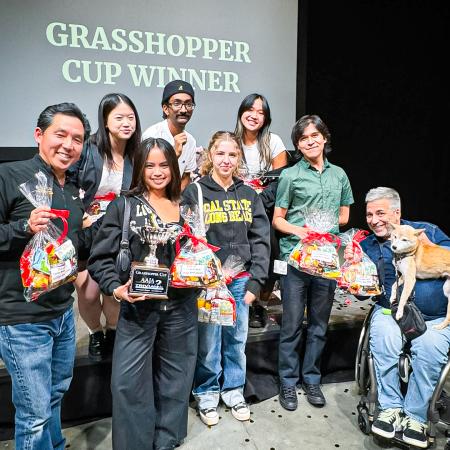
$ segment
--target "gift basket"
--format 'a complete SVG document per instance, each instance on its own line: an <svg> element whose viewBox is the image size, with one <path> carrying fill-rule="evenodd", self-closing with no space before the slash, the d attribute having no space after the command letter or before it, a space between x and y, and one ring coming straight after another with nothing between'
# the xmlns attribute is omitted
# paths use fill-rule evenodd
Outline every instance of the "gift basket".
<svg viewBox="0 0 450 450"><path fill-rule="evenodd" d="M41 294L48 292L64 284L75 280L77 273L77 263L76 252L71 240L67 238L68 226L67 219L71 213L67 210L49 209L54 214L64 223L62 232L53 222L49 222L47 229L36 233L27 244L20 259L20 269L22 281L24 288L24 296L27 301L36 301ZM53 178L39 170L32 179L20 185L19 189L23 194L35 207L44 206L51 207Z"/></svg>
<svg viewBox="0 0 450 450"><path fill-rule="evenodd" d="M198 304L198 318L199 322L215 324L223 326L235 326L236 320L236 302L226 285L230 283L237 278L248 275L245 271L242 260L239 256L231 255L226 260L222 267L224 276L219 286L203 290L197 300Z"/></svg>
<svg viewBox="0 0 450 450"><path fill-rule="evenodd" d="M176 243L176 256L170 270L171 272L171 286L178 288L197 287L206 288L218 286L223 277L221 263L215 253L219 248L208 243L205 238L206 230L203 222L200 218L199 210L197 206L191 207L182 206L181 213L185 221L182 232L177 236ZM188 237L187 241L183 245L179 244L182 237Z"/></svg>
<svg viewBox="0 0 450 450"><path fill-rule="evenodd" d="M353 260L344 262L341 268L341 276L338 280L338 287L353 295L372 296L381 294L376 265L371 260L362 250L360 243L367 236L368 232L364 230L351 229L346 232L339 235L343 245L351 244L353 249Z"/></svg>
<svg viewBox="0 0 450 450"><path fill-rule="evenodd" d="M288 258L288 263L299 270L313 275L323 277L329 279L338 279L340 276L340 265L337 250L340 246L340 241L338 237L329 232L336 224L336 217L334 212L330 211L315 209L305 209L303 213L305 220L305 226L308 230L306 237L300 240L294 248Z"/></svg>

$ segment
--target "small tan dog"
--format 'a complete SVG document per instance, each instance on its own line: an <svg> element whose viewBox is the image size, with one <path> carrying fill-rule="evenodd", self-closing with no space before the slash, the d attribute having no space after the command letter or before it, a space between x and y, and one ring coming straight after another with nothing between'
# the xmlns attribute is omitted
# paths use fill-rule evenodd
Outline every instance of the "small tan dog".
<svg viewBox="0 0 450 450"><path fill-rule="evenodd" d="M393 228L391 235L391 248L396 257L395 266L400 275L398 285L396 281L392 287L392 291L390 300L391 304L396 298L398 286L404 283L404 287L399 302L398 309L396 316L397 321L403 316L404 306L411 294L415 285L416 279L428 279L447 278L443 286L444 295L448 298L447 314L443 322L433 327L437 329L442 329L450 324L450 250L434 244L426 244L421 241L419 236L425 229L415 229L408 225L398 225L390 224Z"/></svg>

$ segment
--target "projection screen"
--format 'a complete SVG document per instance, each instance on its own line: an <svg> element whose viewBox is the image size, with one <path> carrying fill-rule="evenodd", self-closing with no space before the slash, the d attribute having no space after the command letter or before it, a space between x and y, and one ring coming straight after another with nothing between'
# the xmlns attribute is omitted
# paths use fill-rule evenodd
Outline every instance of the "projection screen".
<svg viewBox="0 0 450 450"><path fill-rule="evenodd" d="M258 92L268 97L273 119L271 130L281 136L287 148L291 148L290 131L295 120L297 52L297 0L230 0L226 2L199 0L190 2L147 0L120 1L90 0L18 0L2 3L0 18L0 49L2 60L0 75L3 104L0 113L4 132L0 136L0 153L20 147L35 147L33 132L38 114L48 105L65 101L75 102L87 116L95 132L97 125L97 108L102 95L112 92L126 93L136 104L143 129L161 119L161 96L164 85L173 79L183 78L194 86L197 106L187 128L202 146L206 146L212 133L220 129L234 130L238 106L247 94Z"/></svg>

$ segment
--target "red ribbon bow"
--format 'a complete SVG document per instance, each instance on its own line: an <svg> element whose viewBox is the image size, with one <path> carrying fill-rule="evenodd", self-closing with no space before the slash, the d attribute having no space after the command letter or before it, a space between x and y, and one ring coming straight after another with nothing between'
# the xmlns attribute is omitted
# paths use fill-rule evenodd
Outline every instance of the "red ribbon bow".
<svg viewBox="0 0 450 450"><path fill-rule="evenodd" d="M50 213L54 214L55 215L62 220L63 224L63 230L60 235L57 239L57 243L60 245L64 240L67 235L68 231L68 224L67 219L70 215L70 211L68 210L52 209L50 209Z"/></svg>
<svg viewBox="0 0 450 450"><path fill-rule="evenodd" d="M224 278L225 284L229 284L233 281L237 279L243 278L251 275L250 274L250 273L246 271L241 271L243 272L240 272L234 276L224 274Z"/></svg>
<svg viewBox="0 0 450 450"><path fill-rule="evenodd" d="M340 248L341 242L339 238L335 235L330 233L320 233L315 231L309 230L308 229L307 236L301 240L304 244L316 241L324 241L328 242L332 244L336 244L338 250Z"/></svg>
<svg viewBox="0 0 450 450"><path fill-rule="evenodd" d="M107 194L94 197L94 200L101 201L113 201L116 197L117 195L113 192L108 192Z"/></svg>
<svg viewBox="0 0 450 450"><path fill-rule="evenodd" d="M214 252L220 250L220 247L218 247L208 243L205 238L193 235L191 229L187 223L186 222L183 226L183 230L182 232L178 234L175 244L176 244L176 254L178 255L180 251L181 248L180 243L180 239L184 236L188 237L192 242L194 246L196 246L200 243L204 244Z"/></svg>
<svg viewBox="0 0 450 450"><path fill-rule="evenodd" d="M361 246L360 247L360 242L366 238L369 233L365 230L358 230L355 234L352 239L352 249L354 253L354 260L359 260L363 252Z"/></svg>

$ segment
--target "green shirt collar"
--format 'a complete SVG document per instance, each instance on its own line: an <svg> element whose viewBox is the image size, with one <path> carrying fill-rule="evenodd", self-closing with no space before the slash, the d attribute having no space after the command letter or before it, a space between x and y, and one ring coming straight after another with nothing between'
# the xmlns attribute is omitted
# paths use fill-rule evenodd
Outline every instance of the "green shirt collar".
<svg viewBox="0 0 450 450"><path fill-rule="evenodd" d="M310 163L310 162L303 157L302 157L299 163L303 168L308 169L312 169L316 170ZM330 167L330 163L329 163L327 158L325 156L324 158L324 164L323 168L325 171L325 169Z"/></svg>

